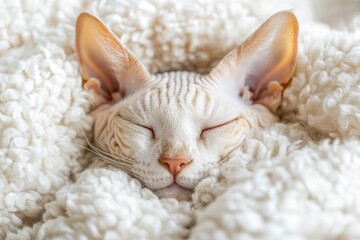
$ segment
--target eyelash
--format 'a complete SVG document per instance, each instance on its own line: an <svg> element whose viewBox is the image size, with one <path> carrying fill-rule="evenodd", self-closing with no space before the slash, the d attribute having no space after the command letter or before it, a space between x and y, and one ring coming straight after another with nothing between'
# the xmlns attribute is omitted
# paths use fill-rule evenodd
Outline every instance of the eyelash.
<svg viewBox="0 0 360 240"><path fill-rule="evenodd" d="M238 118L238 117L234 119L224 123L211 127L203 129L200 135L200 139L204 139L204 138L203 134L207 131L221 127L229 124L237 120Z"/></svg>

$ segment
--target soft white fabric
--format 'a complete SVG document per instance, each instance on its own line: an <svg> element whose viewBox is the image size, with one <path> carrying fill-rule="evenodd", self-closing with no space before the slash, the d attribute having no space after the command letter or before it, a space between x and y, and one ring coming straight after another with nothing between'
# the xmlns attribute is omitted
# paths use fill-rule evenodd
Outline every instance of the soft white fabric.
<svg viewBox="0 0 360 240"><path fill-rule="evenodd" d="M360 3L356 0L337 1L333 0L286 1L245 0L207 1L150 0L146 1L116 0L91 1L55 0L2 0L0 7L0 238L17 239L175 239L360 239ZM79 12L88 11L102 19L152 72L174 70L195 70L206 73L231 49L237 46L269 16L281 9L293 9L300 22L298 65L292 83L285 92L281 114L282 120L269 129L257 132L253 138L247 140L236 156L212 171L211 176L203 180L196 189L191 203L167 199L160 200L152 193L122 171L103 164L84 152L82 146L86 146L84 134L90 135L92 119L88 115L89 103L81 88L81 79L74 49L74 24Z"/></svg>

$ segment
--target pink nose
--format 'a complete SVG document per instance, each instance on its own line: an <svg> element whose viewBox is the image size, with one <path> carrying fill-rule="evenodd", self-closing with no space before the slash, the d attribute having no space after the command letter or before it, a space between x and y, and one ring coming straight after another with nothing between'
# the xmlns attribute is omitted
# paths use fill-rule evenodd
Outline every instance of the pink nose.
<svg viewBox="0 0 360 240"><path fill-rule="evenodd" d="M165 159L161 159L160 162L167 167L167 168L171 174L175 176L187 165L191 162L191 159L185 158L163 158Z"/></svg>

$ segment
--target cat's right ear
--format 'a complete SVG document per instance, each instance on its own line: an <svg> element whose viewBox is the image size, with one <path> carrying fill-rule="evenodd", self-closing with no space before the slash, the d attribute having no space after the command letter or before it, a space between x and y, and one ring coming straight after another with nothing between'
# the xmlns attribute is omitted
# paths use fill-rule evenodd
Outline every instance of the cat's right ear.
<svg viewBox="0 0 360 240"><path fill-rule="evenodd" d="M254 33L239 47L230 52L210 73L211 78L220 80L224 82L228 93L237 96L247 86L252 92L253 102L264 105L274 113L280 105L283 91L288 85L294 72L297 55L298 24L296 16L292 13L288 11L283 11L277 13L272 16Z"/></svg>
<svg viewBox="0 0 360 240"><path fill-rule="evenodd" d="M97 18L87 13L83 13L79 15L76 24L76 48L78 59L80 63L81 72L83 80L83 87L96 95L97 102L95 105L111 100L115 92L119 92L123 96L127 95L137 90L145 81L149 79L150 75L145 68L132 52L122 45L115 35Z"/></svg>

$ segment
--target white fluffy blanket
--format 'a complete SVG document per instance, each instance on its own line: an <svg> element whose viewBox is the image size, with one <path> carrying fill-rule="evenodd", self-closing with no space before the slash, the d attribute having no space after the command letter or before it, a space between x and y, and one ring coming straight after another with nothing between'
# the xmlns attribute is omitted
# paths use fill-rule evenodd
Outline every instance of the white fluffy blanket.
<svg viewBox="0 0 360 240"><path fill-rule="evenodd" d="M257 0L196 1L160 0L135 1L129 0L60 0L1 0L0 8L0 239L235 239L360 239L360 2L356 0L336 1L315 0L303 1ZM74 22L80 12L87 11L101 18L141 60L152 72L185 69L206 72L231 49L237 46L275 11L292 8L299 19L300 28L298 65L292 83L285 92L281 113L283 119L269 129L259 132L245 143L238 155L211 172L211 176L203 180L196 189L191 202L178 202L173 199L161 200L122 171L102 164L84 151L84 133L90 135L92 120L88 115L89 105L86 95L81 88L81 79L74 49Z"/></svg>

